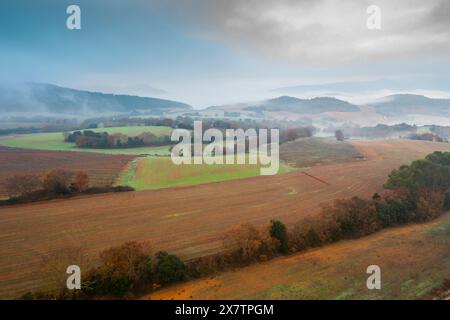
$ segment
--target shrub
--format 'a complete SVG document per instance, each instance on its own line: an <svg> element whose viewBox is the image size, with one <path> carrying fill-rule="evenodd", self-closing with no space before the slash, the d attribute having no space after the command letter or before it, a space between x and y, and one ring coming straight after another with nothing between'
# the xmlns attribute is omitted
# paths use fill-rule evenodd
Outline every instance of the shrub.
<svg viewBox="0 0 450 320"><path fill-rule="evenodd" d="M73 172L65 170L59 169L53 169L46 174L43 179L43 185L45 190L52 192L56 194L66 194L70 193L70 185L73 174Z"/></svg>
<svg viewBox="0 0 450 320"><path fill-rule="evenodd" d="M278 247L279 252L284 254L288 253L288 243L287 236L286 227L281 221L275 220L276 221L271 221L270 232L271 237L276 238L279 242L279 249Z"/></svg>
<svg viewBox="0 0 450 320"><path fill-rule="evenodd" d="M321 240L317 232L312 228L310 228L305 238L307 246L311 247L315 247L320 246L322 241Z"/></svg>
<svg viewBox="0 0 450 320"><path fill-rule="evenodd" d="M75 181L72 186L75 192L82 192L86 191L89 187L89 177L85 172L81 171L80 171L75 174Z"/></svg>
<svg viewBox="0 0 450 320"><path fill-rule="evenodd" d="M381 228L380 222L378 219L376 208L373 201L369 201L356 197L349 200L336 200L333 207L329 208L328 209L338 225L339 237L346 238L356 238L375 232Z"/></svg>
<svg viewBox="0 0 450 320"><path fill-rule="evenodd" d="M245 264L259 259L263 255L267 255L274 256L279 249L280 244L279 240L271 236L270 232L267 227L266 227L261 230L256 228L250 224L243 224L232 228L224 235L224 246L231 261L235 264Z"/></svg>
<svg viewBox="0 0 450 320"><path fill-rule="evenodd" d="M42 187L42 183L40 179L37 175L27 174L21 175L16 175L6 179L5 185L9 196L12 198L16 197L25 196L35 191L40 189Z"/></svg>
<svg viewBox="0 0 450 320"><path fill-rule="evenodd" d="M84 290L86 294L94 294L118 296L120 297L131 291L135 292L150 286L152 279L152 262L149 244L134 242L128 242L120 246L108 249L100 253L101 263L99 267L89 272L86 278L86 286Z"/></svg>
<svg viewBox="0 0 450 320"><path fill-rule="evenodd" d="M157 278L159 283L164 284L184 280L186 276L186 268L184 264L177 256L168 254L167 252L161 251L156 254L157 261L156 270L155 268Z"/></svg>

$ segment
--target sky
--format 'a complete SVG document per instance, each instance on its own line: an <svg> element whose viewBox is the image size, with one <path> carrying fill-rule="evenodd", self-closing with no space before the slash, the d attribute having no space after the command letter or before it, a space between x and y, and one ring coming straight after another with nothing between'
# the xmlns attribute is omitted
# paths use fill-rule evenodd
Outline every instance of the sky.
<svg viewBox="0 0 450 320"><path fill-rule="evenodd" d="M357 102L397 92L419 93L435 97L450 97L450 0L370 0L146 0L71 0L1 0L0 8L0 83L43 82L87 90L158 97L186 102L197 108L271 98L281 94L305 97L320 95L331 95ZM77 4L81 10L81 30L70 30L66 28L67 6ZM366 10L369 5L378 5L381 13L381 30L369 30L366 25L369 15Z"/></svg>

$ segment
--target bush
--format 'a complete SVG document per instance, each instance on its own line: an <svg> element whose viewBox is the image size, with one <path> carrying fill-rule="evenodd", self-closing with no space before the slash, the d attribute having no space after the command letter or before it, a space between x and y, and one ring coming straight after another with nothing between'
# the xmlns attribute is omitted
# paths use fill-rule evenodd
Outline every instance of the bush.
<svg viewBox="0 0 450 320"><path fill-rule="evenodd" d="M271 236L279 241L279 245L278 249L280 253L284 254L288 253L288 245L286 227L281 221L275 220L276 221L271 221L270 234Z"/></svg>
<svg viewBox="0 0 450 320"><path fill-rule="evenodd" d="M259 259L261 255L268 255L272 256L276 254L280 245L279 241L271 236L269 230L265 227L262 231L250 224L242 224L231 229L224 235L224 244L231 261L235 264L246 264Z"/></svg>
<svg viewBox="0 0 450 320"><path fill-rule="evenodd" d="M321 240L317 232L312 228L310 228L305 238L307 246L311 247L315 247L320 246L322 241Z"/></svg>
<svg viewBox="0 0 450 320"><path fill-rule="evenodd" d="M388 196L381 200L376 202L378 218L381 222L381 226L384 228L392 226L399 225L406 223L412 220L413 214L413 208L410 202L406 199L404 199L397 194L396 198Z"/></svg>
<svg viewBox="0 0 450 320"><path fill-rule="evenodd" d="M72 185L72 189L76 192L82 192L86 191L89 187L89 179L88 175L84 172L82 171L80 171L75 174L75 181Z"/></svg>
<svg viewBox="0 0 450 320"><path fill-rule="evenodd" d="M339 238L357 238L375 232L381 228L380 222L377 214L376 207L373 201L364 200L357 197L355 197L349 200L336 200L333 207L329 207L328 209L331 215L336 222L338 226L337 230Z"/></svg>
<svg viewBox="0 0 450 320"><path fill-rule="evenodd" d="M5 186L9 196L12 198L26 196L34 191L38 190L42 187L42 183L40 179L37 175L27 174L20 175L16 175L6 179Z"/></svg>
<svg viewBox="0 0 450 320"><path fill-rule="evenodd" d="M131 291L136 292L142 289L150 286L153 277L151 253L149 245L145 243L128 242L120 246L108 249L100 253L101 263L99 267L89 272L86 278L86 286L83 291L89 295L93 295L97 294L104 295L109 295L121 297Z"/></svg>
<svg viewBox="0 0 450 320"><path fill-rule="evenodd" d="M156 276L159 283L164 284L170 283L178 281L184 280L186 276L186 268L184 264L177 256L168 254L167 252L161 251L156 254L157 261L156 270Z"/></svg>
<svg viewBox="0 0 450 320"><path fill-rule="evenodd" d="M70 187L71 181L73 174L73 172L65 170L59 169L55 169L50 171L44 176L43 181L43 185L45 190L52 192L56 194L70 194Z"/></svg>

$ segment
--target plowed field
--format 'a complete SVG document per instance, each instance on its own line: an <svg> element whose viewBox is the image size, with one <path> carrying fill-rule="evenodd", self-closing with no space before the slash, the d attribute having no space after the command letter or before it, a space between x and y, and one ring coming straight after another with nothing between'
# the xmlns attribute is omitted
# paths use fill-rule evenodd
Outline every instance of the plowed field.
<svg viewBox="0 0 450 320"><path fill-rule="evenodd" d="M91 186L107 186L113 184L121 171L135 156L119 155L108 155L91 153L71 152L45 151L19 149L4 147L0 147L0 197L4 197L8 195L5 189L5 180L17 174L33 174L42 175L52 169L57 168L78 171L85 171L89 176Z"/></svg>
<svg viewBox="0 0 450 320"><path fill-rule="evenodd" d="M42 254L68 247L84 246L93 257L101 250L131 240L150 240L156 249L168 250L186 259L215 252L221 248L223 232L233 225L244 222L259 224L267 223L271 219L277 218L287 223L294 222L305 216L317 213L322 203L328 203L337 198L344 198L356 195L368 197L381 189L387 175L392 169L437 150L450 151L450 144L407 140L391 140L387 141L358 141L352 142L367 159L351 162L313 167L307 170L308 176L299 171L275 176L265 176L194 186L128 193L107 194L0 208L0 297L13 297L20 293L37 287L40 283L36 271Z"/></svg>

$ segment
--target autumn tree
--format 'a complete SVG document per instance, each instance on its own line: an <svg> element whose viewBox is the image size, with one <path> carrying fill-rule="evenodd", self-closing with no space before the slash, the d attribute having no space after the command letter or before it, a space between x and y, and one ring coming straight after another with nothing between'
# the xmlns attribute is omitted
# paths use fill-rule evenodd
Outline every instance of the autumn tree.
<svg viewBox="0 0 450 320"><path fill-rule="evenodd" d="M9 196L12 197L26 196L34 191L38 190L42 187L42 183L39 176L31 174L23 174L21 175L15 175L6 179L5 186Z"/></svg>
<svg viewBox="0 0 450 320"><path fill-rule="evenodd" d="M269 256L273 256L277 253L280 244L278 240L274 238L270 235L270 230L269 226L259 229L248 223L235 226L225 233L224 240L224 245L228 254L235 263L246 263L258 260L264 260Z"/></svg>
<svg viewBox="0 0 450 320"><path fill-rule="evenodd" d="M259 230L250 224L240 224L242 225L235 226L225 233L224 240L224 245L228 252L232 255L236 256L236 259L241 262L246 262L257 259L259 252L261 241Z"/></svg>
<svg viewBox="0 0 450 320"><path fill-rule="evenodd" d="M86 172L80 171L75 174L75 180L73 184L73 189L78 192L83 192L87 190L89 186L89 177Z"/></svg>
<svg viewBox="0 0 450 320"><path fill-rule="evenodd" d="M43 183L45 190L58 194L65 194L70 192L70 185L73 174L73 172L61 169L53 169L46 174L43 179Z"/></svg>
<svg viewBox="0 0 450 320"><path fill-rule="evenodd" d="M152 278L152 266L151 249L148 243L140 243L133 241L119 246L108 249L100 253L100 258L101 262L98 268L90 271L86 277L86 289L87 293L103 294L104 295L123 296L130 291L135 291L146 286L150 285Z"/></svg>

